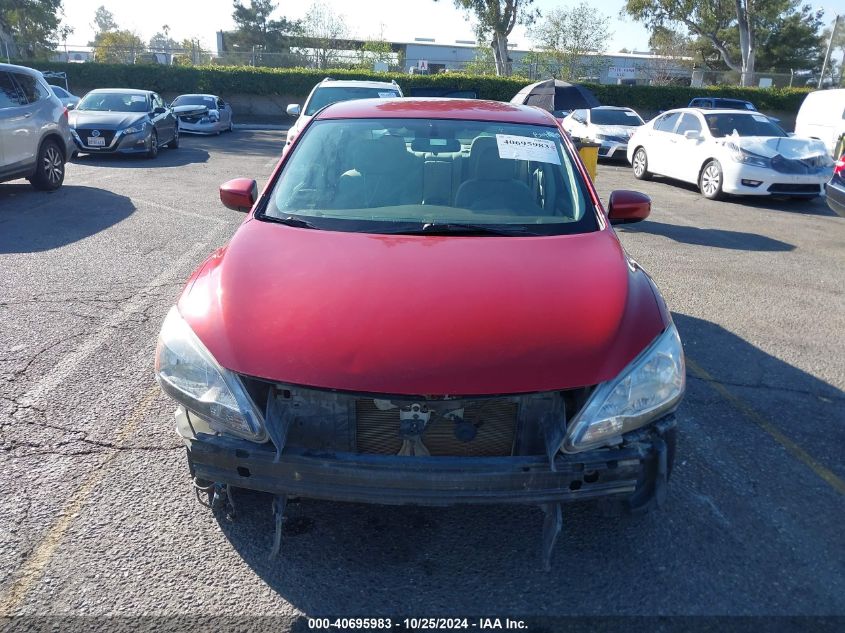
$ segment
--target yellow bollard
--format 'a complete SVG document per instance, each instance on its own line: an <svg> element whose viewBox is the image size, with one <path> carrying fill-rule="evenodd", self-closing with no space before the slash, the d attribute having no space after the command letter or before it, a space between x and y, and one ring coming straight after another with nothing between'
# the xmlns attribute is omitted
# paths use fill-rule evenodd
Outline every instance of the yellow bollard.
<svg viewBox="0 0 845 633"><path fill-rule="evenodd" d="M579 141L577 144L578 152L587 171L593 181L595 181L597 176L597 169L598 149L602 146L599 144L586 141Z"/></svg>

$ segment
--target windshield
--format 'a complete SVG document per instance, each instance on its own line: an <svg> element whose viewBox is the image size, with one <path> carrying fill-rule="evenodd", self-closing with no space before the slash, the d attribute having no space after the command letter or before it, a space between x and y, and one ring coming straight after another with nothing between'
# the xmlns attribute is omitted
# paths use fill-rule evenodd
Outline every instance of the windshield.
<svg viewBox="0 0 845 633"><path fill-rule="evenodd" d="M183 95L176 98L171 104L171 106L189 105L206 106L210 109L216 108L216 101L212 96L192 95Z"/></svg>
<svg viewBox="0 0 845 633"><path fill-rule="evenodd" d="M541 126L458 120L396 119L317 120L300 139L259 216L280 220L303 219L313 228L381 233L426 232L432 231L457 232L471 227L476 233L523 234L541 235L589 232L598 228L595 212L580 175L564 146L557 128Z"/></svg>
<svg viewBox="0 0 845 633"><path fill-rule="evenodd" d="M394 88L382 87L331 87L321 86L315 90L306 106L304 114L310 116L322 108L332 103L351 100L374 98L386 98L399 97L400 95L398 90Z"/></svg>
<svg viewBox="0 0 845 633"><path fill-rule="evenodd" d="M740 136L752 136L783 137L788 136L786 132L764 115L760 114L725 113L705 114L705 119L712 135L718 138L736 134Z"/></svg>
<svg viewBox="0 0 845 633"><path fill-rule="evenodd" d="M755 110L755 107L750 102L730 99L719 98L714 100L714 107L717 108L735 109L746 110Z"/></svg>
<svg viewBox="0 0 845 633"><path fill-rule="evenodd" d="M644 125L644 123L637 113L631 110L601 109L596 108L591 110L590 119L592 124L601 125L636 126Z"/></svg>
<svg viewBox="0 0 845 633"><path fill-rule="evenodd" d="M141 113L149 111L147 99L145 95L121 93L99 92L97 93L90 93L82 99L76 109L80 111L103 111L126 112L134 112Z"/></svg>

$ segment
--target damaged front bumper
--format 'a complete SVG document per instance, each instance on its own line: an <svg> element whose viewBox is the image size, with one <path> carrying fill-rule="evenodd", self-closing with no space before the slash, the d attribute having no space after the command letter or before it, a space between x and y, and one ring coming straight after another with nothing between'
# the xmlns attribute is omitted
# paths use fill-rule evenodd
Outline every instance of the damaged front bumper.
<svg viewBox="0 0 845 633"><path fill-rule="evenodd" d="M288 446L279 456L271 444L257 444L233 438L196 431L197 421L181 410L177 414L177 427L186 444L191 473L196 479L280 495L362 503L431 505L515 503L544 504L614 497L627 500L636 499L639 506L661 501L667 477L667 443L674 447L675 420L672 414L645 428L629 434L619 447L568 455L557 453L551 462L546 456L453 457L381 455L315 451Z"/></svg>

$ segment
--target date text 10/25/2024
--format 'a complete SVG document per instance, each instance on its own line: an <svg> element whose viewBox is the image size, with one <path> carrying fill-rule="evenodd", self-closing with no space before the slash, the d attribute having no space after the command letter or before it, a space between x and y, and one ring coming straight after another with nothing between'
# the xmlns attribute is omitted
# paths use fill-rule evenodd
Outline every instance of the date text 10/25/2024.
<svg viewBox="0 0 845 633"><path fill-rule="evenodd" d="M308 618L308 629L313 630L424 630L528 630L527 622L518 619L504 618L423 618Z"/></svg>

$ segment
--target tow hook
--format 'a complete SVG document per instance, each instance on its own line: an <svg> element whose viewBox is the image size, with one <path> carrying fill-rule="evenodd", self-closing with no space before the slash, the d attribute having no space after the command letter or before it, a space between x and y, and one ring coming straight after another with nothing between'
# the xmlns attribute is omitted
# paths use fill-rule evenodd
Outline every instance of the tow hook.
<svg viewBox="0 0 845 633"><path fill-rule="evenodd" d="M236 515L236 508L232 492L232 487L228 485L220 483L212 482L195 477L193 480L193 485L198 501L204 506L209 508L216 513L224 511L226 520L230 522L234 522ZM207 496L205 502L202 497L203 493Z"/></svg>

